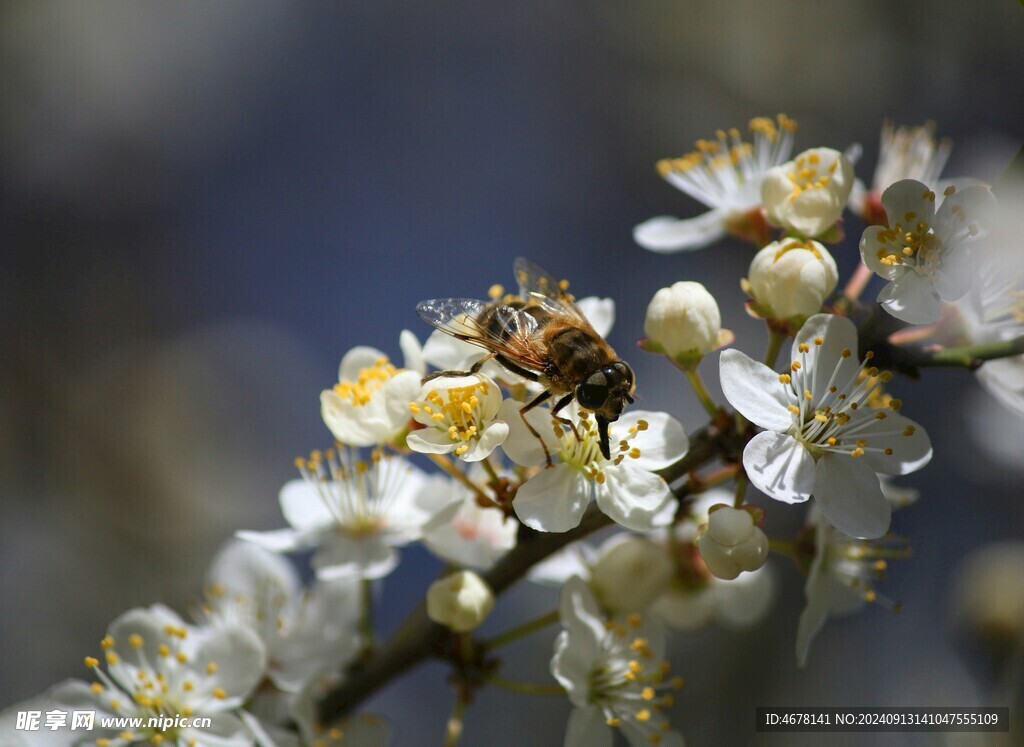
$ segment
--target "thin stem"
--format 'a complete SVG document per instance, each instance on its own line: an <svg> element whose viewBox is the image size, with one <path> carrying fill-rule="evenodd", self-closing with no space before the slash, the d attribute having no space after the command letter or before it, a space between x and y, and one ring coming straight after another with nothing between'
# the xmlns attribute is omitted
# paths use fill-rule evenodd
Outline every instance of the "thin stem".
<svg viewBox="0 0 1024 747"><path fill-rule="evenodd" d="M743 505L745 497L746 489L749 483L749 479L747 476L746 472L741 470L736 475L736 485L734 501L734 507L738 508Z"/></svg>
<svg viewBox="0 0 1024 747"><path fill-rule="evenodd" d="M481 645L488 650L493 650L534 632L542 629L559 621L559 610L553 610L536 618L487 640L483 641Z"/></svg>
<svg viewBox="0 0 1024 747"><path fill-rule="evenodd" d="M456 701L451 715L447 723L444 743L444 747L456 747L463 731L463 719L468 703L463 697L459 696Z"/></svg>
<svg viewBox="0 0 1024 747"><path fill-rule="evenodd" d="M788 337L781 332L777 331L773 329L769 329L769 342L764 361L768 367L774 369L776 360L784 342Z"/></svg>
<svg viewBox="0 0 1024 747"><path fill-rule="evenodd" d="M693 388L698 398L708 413L713 417L717 416L719 409L710 396L698 371L694 368L683 369Z"/></svg>
<svg viewBox="0 0 1024 747"><path fill-rule="evenodd" d="M361 597L360 632L362 640L362 649L365 654L372 651L375 645L375 637L373 619L373 580L363 578L360 585Z"/></svg>
<svg viewBox="0 0 1024 747"><path fill-rule="evenodd" d="M497 505L492 498L485 493L482 488L472 481L467 475L457 468L453 462L447 457L441 454L428 454L427 456L447 474L455 479L468 489L485 505Z"/></svg>
<svg viewBox="0 0 1024 747"><path fill-rule="evenodd" d="M1024 335L1011 340L964 346L943 348L937 350L915 349L902 349L894 350L894 357L899 367L921 368L928 367L958 367L976 370L986 361L1024 354Z"/></svg>
<svg viewBox="0 0 1024 747"><path fill-rule="evenodd" d="M500 477L492 464L489 456L481 460L481 464L487 473L491 481L491 483L496 489L500 482Z"/></svg>
<svg viewBox="0 0 1024 747"><path fill-rule="evenodd" d="M547 684L525 683L507 679L496 674L486 677L488 683L510 691L532 695L543 696L565 696L565 689L559 685Z"/></svg>
<svg viewBox="0 0 1024 747"><path fill-rule="evenodd" d="M873 272L861 261L857 268L846 285L843 291L843 297L851 302L855 302L858 300L873 276Z"/></svg>
<svg viewBox="0 0 1024 747"><path fill-rule="evenodd" d="M793 559L797 559L797 544L795 541L778 538L769 537L769 550L776 553Z"/></svg>

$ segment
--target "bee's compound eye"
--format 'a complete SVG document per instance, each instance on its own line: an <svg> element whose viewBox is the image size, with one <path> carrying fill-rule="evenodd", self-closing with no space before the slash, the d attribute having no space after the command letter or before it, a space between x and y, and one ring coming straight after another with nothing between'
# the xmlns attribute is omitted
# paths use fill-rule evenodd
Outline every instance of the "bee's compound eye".
<svg viewBox="0 0 1024 747"><path fill-rule="evenodd" d="M579 405L587 409L596 410L603 406L609 395L609 386L607 378L602 372L596 372L576 388L576 398Z"/></svg>

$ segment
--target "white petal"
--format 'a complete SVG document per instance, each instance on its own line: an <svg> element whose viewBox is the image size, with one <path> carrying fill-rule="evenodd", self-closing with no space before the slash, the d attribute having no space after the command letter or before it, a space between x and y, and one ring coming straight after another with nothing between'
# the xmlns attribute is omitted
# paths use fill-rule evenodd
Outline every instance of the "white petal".
<svg viewBox="0 0 1024 747"><path fill-rule="evenodd" d="M892 508L882 492L877 475L871 467L860 458L855 458L845 454L829 454L822 455L817 464L815 478L814 496L828 522L838 530L852 537L870 539L881 537L889 530Z"/></svg>
<svg viewBox="0 0 1024 747"><path fill-rule="evenodd" d="M903 222L903 217L908 213L915 213L917 221L923 221L932 224L935 213L935 203L924 196L931 191L928 186L918 181L910 179L903 179L892 184L886 188L881 197L881 203L886 212L890 226L898 222Z"/></svg>
<svg viewBox="0 0 1024 747"><path fill-rule="evenodd" d="M618 439L625 438L633 426L640 420L644 420L648 426L646 430L639 431L630 443L640 449L642 455L634 461L636 465L648 470L656 470L664 468L679 460L688 451L689 441L681 423L668 413L636 410L627 412L611 426L611 439L613 443Z"/></svg>
<svg viewBox="0 0 1024 747"><path fill-rule="evenodd" d="M660 253L670 253L679 251L700 249L725 236L725 210L715 209L690 219L681 220L667 216L654 217L634 227L633 233L635 241L644 248Z"/></svg>
<svg viewBox="0 0 1024 747"><path fill-rule="evenodd" d="M376 445L388 439L391 428L382 392L376 392L366 404L358 406L342 398L332 390L324 390L321 394L321 414L325 424L337 440L348 445L360 447Z"/></svg>
<svg viewBox="0 0 1024 747"><path fill-rule="evenodd" d="M301 531L319 530L332 526L337 522L318 491L304 479L297 479L287 482L281 489L279 499L283 515L290 525L294 528Z"/></svg>
<svg viewBox="0 0 1024 747"><path fill-rule="evenodd" d="M348 351L343 358L339 367L339 381L358 381L359 373L362 369L375 367L380 359L387 357L383 352L375 348L367 346L356 346Z"/></svg>
<svg viewBox="0 0 1024 747"><path fill-rule="evenodd" d="M423 356L423 350L415 334L408 330L404 330L400 333L399 342L399 346L403 354L404 362L404 368L415 372L421 377L426 373L426 365Z"/></svg>
<svg viewBox="0 0 1024 747"><path fill-rule="evenodd" d="M606 633L600 610L586 582L576 576L568 580L562 589L559 604L560 619L563 629L556 642L556 651L551 663L551 671L556 680L566 688L572 702L578 705L585 705L589 696L591 677L602 653L601 642Z"/></svg>
<svg viewBox="0 0 1024 747"><path fill-rule="evenodd" d="M674 506L677 502L664 479L632 463L627 458L620 465L604 467L605 482L597 486L596 502L603 512L621 526L637 531L649 531L656 528L655 517L664 518L673 515L665 510L666 505Z"/></svg>
<svg viewBox="0 0 1024 747"><path fill-rule="evenodd" d="M596 560L596 552L592 547L584 542L576 542L557 552L532 567L528 573L529 580L546 586L561 587L570 577L577 576L586 580L590 578L591 568Z"/></svg>
<svg viewBox="0 0 1024 747"><path fill-rule="evenodd" d="M607 725L601 709L593 705L574 708L569 718L566 735L564 743L565 747L613 747L612 731Z"/></svg>
<svg viewBox="0 0 1024 747"><path fill-rule="evenodd" d="M821 402L826 395L830 380L840 388L850 382L859 369L857 354L858 338L856 327L848 318L831 314L817 314L807 319L796 336L791 349L792 361L805 361L806 365L800 372L793 374L794 383L803 380L803 389L811 390L815 402ZM798 347L805 343L810 350L802 355ZM842 354L844 350L849 350L851 354L844 358ZM820 346L815 343L816 338L823 340Z"/></svg>
<svg viewBox="0 0 1024 747"><path fill-rule="evenodd" d="M415 452L429 454L446 454L454 451L457 445L446 432L428 426L428 427L410 432L406 437L407 446Z"/></svg>
<svg viewBox="0 0 1024 747"><path fill-rule="evenodd" d="M766 431L755 436L746 446L743 455L743 462L746 473L752 484L771 498L787 503L806 502L812 493L815 483L815 460L802 445L789 435Z"/></svg>
<svg viewBox="0 0 1024 747"><path fill-rule="evenodd" d="M820 600L809 597L808 602L802 611L799 618L796 640L796 657L798 667L803 668L806 664L811 644L819 631L823 627L827 617L827 611Z"/></svg>
<svg viewBox="0 0 1024 747"><path fill-rule="evenodd" d="M501 446L508 457L517 464L523 466L536 466L545 463L544 451L540 440L529 431L522 419L520 412L523 404L507 398L502 404L497 417L509 425L509 434ZM547 444L550 454L557 454L559 445L555 441L551 425L550 411L546 408L538 407L526 413L527 420Z"/></svg>
<svg viewBox="0 0 1024 747"><path fill-rule="evenodd" d="M873 272L883 278L891 280L900 276L907 270L905 266L895 264L891 265L883 264L879 258L879 250L886 249L885 255L891 252L888 241L884 238L888 229L883 226L872 225L864 229L859 245L859 249L862 261Z"/></svg>
<svg viewBox="0 0 1024 747"><path fill-rule="evenodd" d="M938 319L941 308L939 299L931 282L925 277L913 272L906 272L898 279L891 282L879 292L877 299L889 314L910 324L930 324Z"/></svg>
<svg viewBox="0 0 1024 747"><path fill-rule="evenodd" d="M576 470L566 464L558 464L553 467L543 469L524 483L518 490L513 501L513 508L521 521L528 526L539 531L550 532L565 532L577 526L589 502L591 490L590 481Z"/></svg>
<svg viewBox="0 0 1024 747"><path fill-rule="evenodd" d="M212 630L201 642L189 664L189 669L206 674L208 665L212 663L216 668L215 674L206 676L203 681L222 688L230 698L245 699L262 678L266 656L265 649L257 634L247 627L239 626Z"/></svg>
<svg viewBox="0 0 1024 747"><path fill-rule="evenodd" d="M277 553L288 553L316 546L319 542L321 532L313 531L297 530L288 528L261 532L242 530L237 531L235 536L244 541L253 543L266 550Z"/></svg>
<svg viewBox="0 0 1024 747"><path fill-rule="evenodd" d="M387 425L384 431L385 438L390 438L410 420L411 416L408 404L416 398L421 386L421 373L410 370L399 372L383 385L383 399L387 420Z"/></svg>
<svg viewBox="0 0 1024 747"><path fill-rule="evenodd" d="M398 553L378 536L369 536L356 539L341 536L337 536L330 542L325 544L312 558L312 565L319 579L327 581L354 576L370 579L380 578L389 574L398 565Z"/></svg>
<svg viewBox="0 0 1024 747"><path fill-rule="evenodd" d="M223 586L229 599L239 593L251 600L264 601L277 597L289 600L297 597L301 583L293 565L275 553L266 550L253 543L231 540L224 544L215 556L207 572L208 584Z"/></svg>
<svg viewBox="0 0 1024 747"><path fill-rule="evenodd" d="M611 330L615 319L615 304L613 299L609 298L587 297L577 301L577 305L591 324L594 330L602 337L607 337Z"/></svg>
<svg viewBox="0 0 1024 747"><path fill-rule="evenodd" d="M164 628L169 624L187 628L179 617L165 608L156 609L148 608L136 608L127 611L112 622L108 629L108 633L119 645L117 650L121 663L133 667L146 667L147 662L160 661L159 646L167 638ZM139 649L126 645L134 634L141 636L143 644Z"/></svg>
<svg viewBox="0 0 1024 747"><path fill-rule="evenodd" d="M792 416L787 407L789 403L785 385L780 382L778 373L736 349L726 349L720 357L720 378L723 391L730 404L749 420L760 427L775 431L785 431L792 425Z"/></svg>
<svg viewBox="0 0 1024 747"><path fill-rule="evenodd" d="M858 433L856 437L866 440L870 449L863 457L869 466L876 472L892 475L908 474L924 467L931 459L933 452L928 434L919 424L897 413L887 412L887 417L883 420L877 420L871 415L872 422L868 427ZM886 456L883 451L888 448L892 449L893 454ZM873 435L880 432L891 435ZM902 434L911 432L909 436Z"/></svg>
<svg viewBox="0 0 1024 747"><path fill-rule="evenodd" d="M467 462L475 462L480 461L488 456L500 445L506 440L509 433L509 425L504 422L494 422L484 430L480 437L467 453L462 456L463 460Z"/></svg>
<svg viewBox="0 0 1024 747"><path fill-rule="evenodd" d="M933 280L936 293L945 301L955 301L963 297L970 289L975 279L975 268L976 264L975 253L980 247L973 246L966 244L951 247L942 253L942 263Z"/></svg>

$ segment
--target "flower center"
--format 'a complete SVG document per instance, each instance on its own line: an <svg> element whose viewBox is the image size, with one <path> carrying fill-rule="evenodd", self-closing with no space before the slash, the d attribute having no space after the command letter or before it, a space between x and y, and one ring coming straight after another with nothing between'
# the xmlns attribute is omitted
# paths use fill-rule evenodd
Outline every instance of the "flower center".
<svg viewBox="0 0 1024 747"><path fill-rule="evenodd" d="M786 161L792 148L792 136L797 126L795 121L781 114L775 120L765 117L753 118L747 126L753 137L753 143L744 141L738 128L719 130L714 139L698 140L694 151L677 158L663 159L656 164L660 175L682 191L711 207L718 207L728 203L732 207L742 210L757 206L761 200L758 194L747 194L744 188L757 187L765 171Z"/></svg>
<svg viewBox="0 0 1024 747"><path fill-rule="evenodd" d="M793 170L786 173L790 182L792 190L788 198L792 202L802 193L810 190L827 188L834 172L839 165L839 161L834 159L828 167L822 167L820 155L815 152L799 156L795 161Z"/></svg>
<svg viewBox="0 0 1024 747"><path fill-rule="evenodd" d="M908 438L916 432L913 425L900 430L887 431L878 427L878 421L884 421L888 416L887 410L895 412L901 408L901 401L883 394L882 385L892 379L892 374L867 365L874 355L869 351L857 370L843 381L843 362L853 354L849 349L843 349L824 387L819 388L818 383L823 373L818 366L809 367L806 359L811 347L805 343L798 345L799 359L791 363L790 372L778 376L790 402L787 407L792 415L792 424L789 434L799 441L817 459L827 452L848 454L856 459L869 451L893 455L893 448L870 445L872 439L900 434ZM825 338L819 337L812 342L820 350ZM880 408L872 412L872 406Z"/></svg>
<svg viewBox="0 0 1024 747"><path fill-rule="evenodd" d="M313 451L308 459L296 458L295 463L306 482L315 489L322 502L337 522L337 528L352 537L363 537L383 532L389 526L394 498L400 491L407 472L379 449L372 450L369 461L357 459L351 450L343 448L340 444L337 450Z"/></svg>
<svg viewBox="0 0 1024 747"><path fill-rule="evenodd" d="M642 453L639 447L630 444L640 431L648 430L649 424L642 419L637 421L636 425L630 427L627 436L620 440L617 451L613 451L611 460L605 459L600 449L600 436L596 425L584 412L575 426L575 430L566 431L556 424L556 431L560 438L560 447L559 454L561 461L573 467L598 484L603 484L606 478L604 471L608 465L617 466L626 458L638 459Z"/></svg>
<svg viewBox="0 0 1024 747"><path fill-rule="evenodd" d="M480 380L471 385L430 390L423 402L409 402L410 411L414 414L427 413L439 429L446 431L452 442L461 444L455 449L455 455L460 456L470 449L468 443L477 438L484 431L486 417L482 409L482 402L480 396L486 396L490 390L490 384L486 381Z"/></svg>
<svg viewBox="0 0 1024 747"><path fill-rule="evenodd" d="M371 366L359 370L356 381L343 380L334 385L333 389L340 397L356 406L364 406L369 403L374 393L399 371L386 357L381 357Z"/></svg>

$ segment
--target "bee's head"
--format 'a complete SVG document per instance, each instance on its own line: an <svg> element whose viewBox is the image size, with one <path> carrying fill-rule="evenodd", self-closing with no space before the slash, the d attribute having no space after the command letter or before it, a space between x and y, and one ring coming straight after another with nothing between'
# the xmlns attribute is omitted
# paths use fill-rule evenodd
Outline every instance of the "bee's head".
<svg viewBox="0 0 1024 747"><path fill-rule="evenodd" d="M601 451L607 459L611 457L608 440L608 424L618 419L627 404L634 402L631 394L635 387L635 378L632 370L625 361L618 360L593 372L576 387L575 396L580 406L594 412L599 430Z"/></svg>

